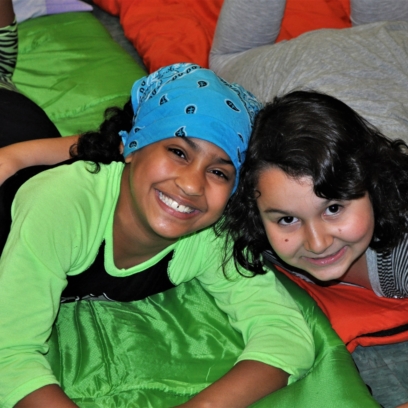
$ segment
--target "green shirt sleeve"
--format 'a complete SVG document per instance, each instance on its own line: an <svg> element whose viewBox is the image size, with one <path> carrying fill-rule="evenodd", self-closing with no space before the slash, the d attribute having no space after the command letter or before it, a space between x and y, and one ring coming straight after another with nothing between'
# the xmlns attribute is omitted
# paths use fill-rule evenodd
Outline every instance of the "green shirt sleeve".
<svg viewBox="0 0 408 408"><path fill-rule="evenodd" d="M314 360L314 344L311 332L297 305L289 294L276 278L273 272L269 271L264 275L258 275L254 277L244 277L237 272L232 259L225 268L226 278L220 266L222 261L223 239L215 237L210 228L190 237L180 240L170 267L170 275L173 282L178 284L194 278L198 279L203 287L207 291L214 297L217 304L227 315L232 326L242 334L246 346L237 360L254 360L263 362L279 368L290 374L290 383L304 376L311 367Z"/></svg>
<svg viewBox="0 0 408 408"><path fill-rule="evenodd" d="M108 171L105 167L96 175L89 173L81 163L69 166L62 166L43 173L31 179L20 188L13 203L12 214L13 219L11 231L0 260L0 407L10 407L26 395L43 386L57 382L44 355L48 350L47 341L51 333L53 323L59 309L61 292L66 287L66 273L73 274L83 271L94 259L102 241L108 219L114 203L111 187L104 172Z"/></svg>

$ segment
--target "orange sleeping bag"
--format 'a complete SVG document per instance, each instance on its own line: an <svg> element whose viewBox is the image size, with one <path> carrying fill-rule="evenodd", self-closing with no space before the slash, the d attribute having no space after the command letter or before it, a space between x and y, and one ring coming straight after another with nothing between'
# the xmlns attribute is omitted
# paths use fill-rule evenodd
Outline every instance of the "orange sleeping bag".
<svg viewBox="0 0 408 408"><path fill-rule="evenodd" d="M359 345L363 346L389 344L408 340L408 298L402 299L379 298L370 290L360 287L341 284L337 284L327 287L322 287L304 280L287 272L281 268L277 268L311 295L328 318L333 328L346 345L348 350L352 352Z"/></svg>

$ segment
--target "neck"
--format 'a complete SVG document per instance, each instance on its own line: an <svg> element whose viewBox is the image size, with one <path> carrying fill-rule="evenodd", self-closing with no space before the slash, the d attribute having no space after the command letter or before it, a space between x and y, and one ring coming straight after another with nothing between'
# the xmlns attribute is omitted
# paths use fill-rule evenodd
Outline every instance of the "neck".
<svg viewBox="0 0 408 408"><path fill-rule="evenodd" d="M153 257L160 252L177 241L161 237L156 234L145 226L138 215L133 208L131 195L129 190L128 171L129 166L125 166L122 176L120 193L115 211L113 225L113 242L114 260L116 267L128 269L145 261Z"/></svg>
<svg viewBox="0 0 408 408"><path fill-rule="evenodd" d="M339 280L345 282L359 285L368 289L372 289L371 284L369 278L366 257L365 252L353 263L349 269Z"/></svg>

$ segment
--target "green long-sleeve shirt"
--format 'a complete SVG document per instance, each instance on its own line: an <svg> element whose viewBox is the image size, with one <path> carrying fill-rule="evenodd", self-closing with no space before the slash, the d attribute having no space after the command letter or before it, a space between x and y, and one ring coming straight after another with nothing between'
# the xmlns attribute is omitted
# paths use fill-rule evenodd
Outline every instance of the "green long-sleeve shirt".
<svg viewBox="0 0 408 408"><path fill-rule="evenodd" d="M236 272L232 263L228 269L229 280L225 278L220 268L223 243L210 229L184 237L149 260L130 269L117 269L114 264L112 234L114 212L119 194L120 180L124 165L120 162L101 166L100 173L90 173L87 169L90 165L82 161L69 166L62 166L35 176L21 187L17 194L12 207L13 221L11 231L0 261L0 407L10 407L26 395L43 386L58 383L43 354L47 352L47 341L59 308L61 294L67 283L66 276L80 274L92 264L103 241L105 240L105 270L113 276L127 276L143 271L157 262L174 249L174 255L169 264L168 275L174 285L196 278L215 299L218 306L228 314L231 325L242 333L246 345L238 360L257 360L278 367L291 374L291 382L305 374L312 364L314 356L314 348L311 333L295 303L276 279L272 272L252 278L244 278Z"/></svg>

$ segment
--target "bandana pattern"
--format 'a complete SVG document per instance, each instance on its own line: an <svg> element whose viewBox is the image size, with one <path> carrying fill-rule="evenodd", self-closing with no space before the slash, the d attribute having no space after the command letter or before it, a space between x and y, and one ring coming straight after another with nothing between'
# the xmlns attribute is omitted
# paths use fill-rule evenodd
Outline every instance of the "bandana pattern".
<svg viewBox="0 0 408 408"><path fill-rule="evenodd" d="M124 157L145 146L172 137L193 137L208 141L223 149L227 153L234 165L237 174L234 191L238 182L238 174L246 153L248 143L254 119L259 110L262 106L253 95L237 84L231 84L217 76L214 72L194 64L182 63L165 67L135 82L132 89L131 97L134 114L132 129L128 132L124 131L119 132L124 145Z"/></svg>

